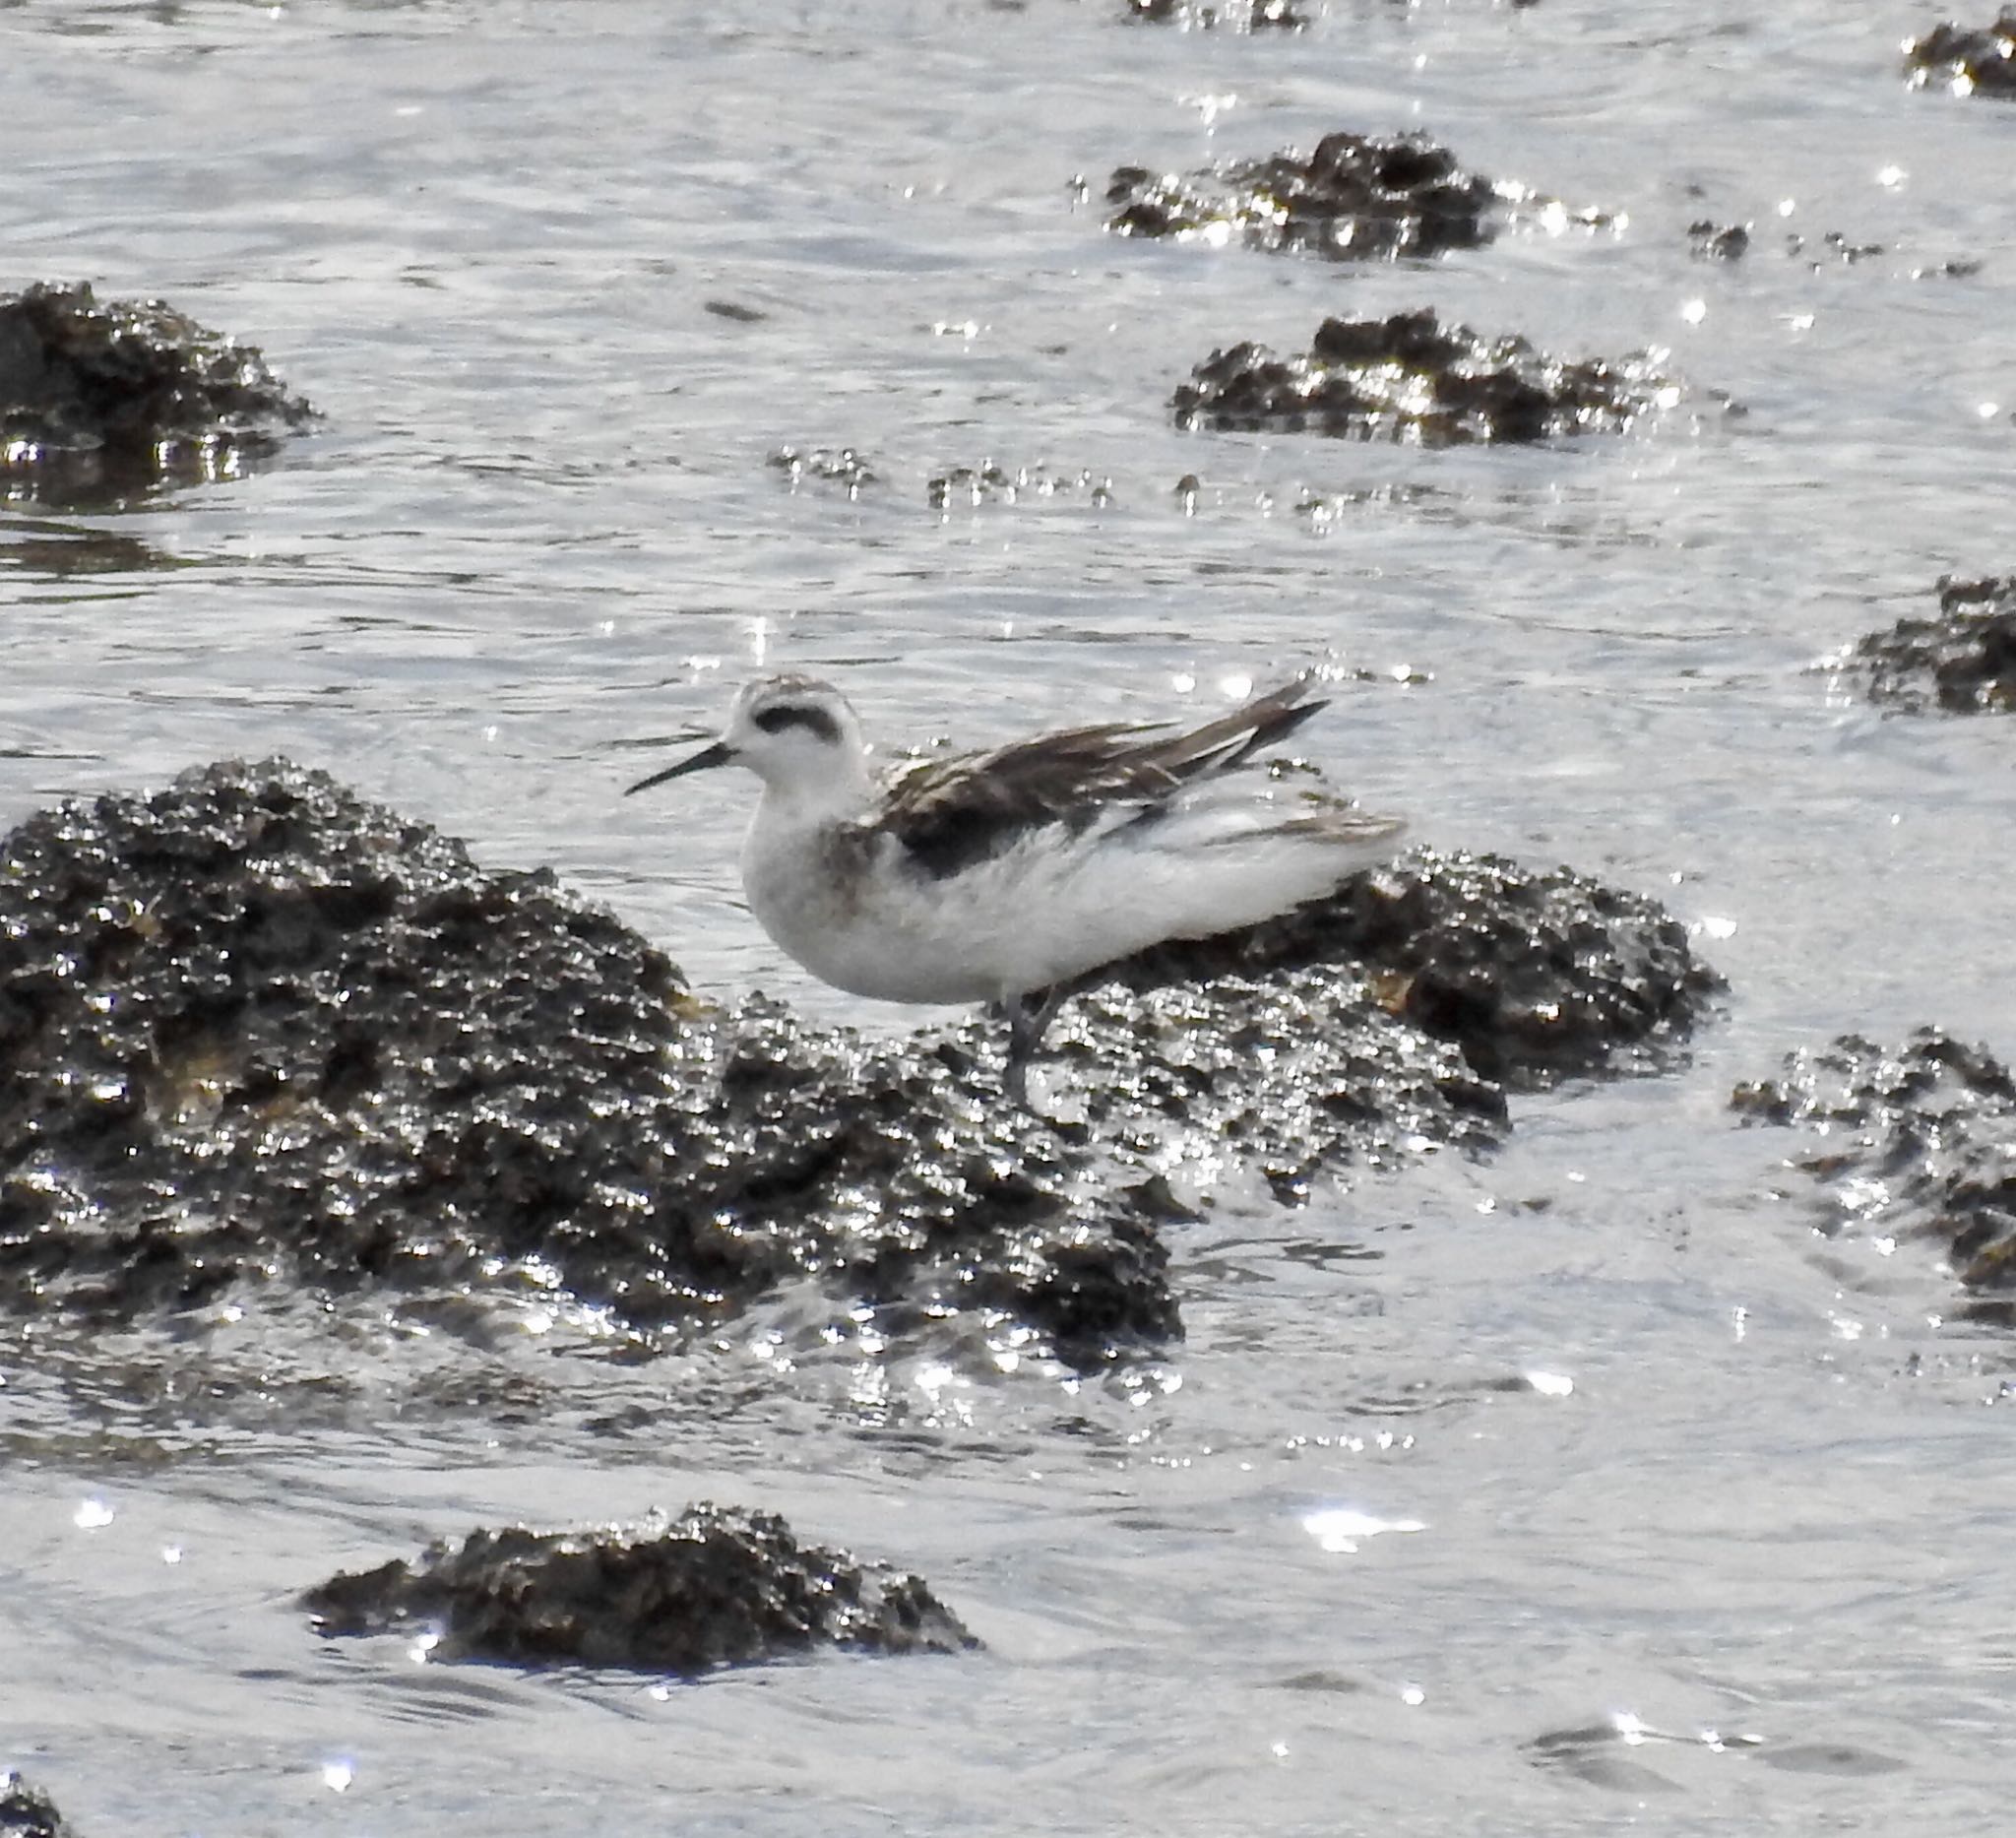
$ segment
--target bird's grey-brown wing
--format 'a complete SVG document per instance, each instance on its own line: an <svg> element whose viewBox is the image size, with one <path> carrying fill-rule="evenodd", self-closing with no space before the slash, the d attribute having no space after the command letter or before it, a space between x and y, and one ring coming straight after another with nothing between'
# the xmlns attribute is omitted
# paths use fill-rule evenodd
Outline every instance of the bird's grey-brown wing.
<svg viewBox="0 0 2016 1838"><path fill-rule="evenodd" d="M1287 735L1325 705L1309 698L1310 679L1302 677L1194 729L1168 735L1166 725L1109 724L1049 733L989 752L918 765L898 781L874 827L894 835L923 873L947 877L1004 851L1038 827L1059 824L1075 835L1118 808L1132 807L1138 820L1149 819L1186 786L1236 766Z"/></svg>

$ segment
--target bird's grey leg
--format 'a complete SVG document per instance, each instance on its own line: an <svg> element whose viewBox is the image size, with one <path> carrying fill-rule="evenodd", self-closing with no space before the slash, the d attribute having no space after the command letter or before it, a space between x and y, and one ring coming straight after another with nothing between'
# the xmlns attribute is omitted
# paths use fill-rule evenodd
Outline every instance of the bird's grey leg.
<svg viewBox="0 0 2016 1838"><path fill-rule="evenodd" d="M1063 1000L1065 991L1059 986L1046 990L1010 996L1003 1002L1009 1018L1009 1042L1004 1076L1004 1090L1019 1107L1028 1109L1027 1066Z"/></svg>

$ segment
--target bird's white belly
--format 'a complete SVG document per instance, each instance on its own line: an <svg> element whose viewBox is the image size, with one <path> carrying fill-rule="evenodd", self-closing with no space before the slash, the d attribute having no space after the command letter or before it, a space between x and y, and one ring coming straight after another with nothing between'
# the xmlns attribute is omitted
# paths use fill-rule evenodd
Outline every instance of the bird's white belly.
<svg viewBox="0 0 2016 1838"><path fill-rule="evenodd" d="M868 858L822 855L800 839L787 845L752 834L743 861L743 884L754 916L772 940L798 964L829 984L855 994L892 1002L960 1004L999 999L1024 987L1001 957L991 924L970 922L971 916L934 901L906 874L877 863L866 874L851 871Z"/></svg>
<svg viewBox="0 0 2016 1838"><path fill-rule="evenodd" d="M743 880L753 913L775 943L815 976L852 993L896 1002L958 1003L1003 999L1062 983L1167 938L1205 938L1269 917L1333 888L1364 856L1333 847L1253 839L1245 848L1214 840L1168 848L1043 832L947 878L917 874L888 837L868 844L856 834L766 825L759 818L744 850Z"/></svg>

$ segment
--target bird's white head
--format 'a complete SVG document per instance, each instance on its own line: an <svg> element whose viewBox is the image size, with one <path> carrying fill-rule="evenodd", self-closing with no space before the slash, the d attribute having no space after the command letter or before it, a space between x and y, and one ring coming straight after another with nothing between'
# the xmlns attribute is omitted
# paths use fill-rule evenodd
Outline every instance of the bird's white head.
<svg viewBox="0 0 2016 1838"><path fill-rule="evenodd" d="M629 788L632 793L693 772L730 763L747 767L762 779L768 792L789 804L843 812L858 808L872 793L865 747L856 714L840 690L821 680L796 673L757 679L740 690L717 742Z"/></svg>

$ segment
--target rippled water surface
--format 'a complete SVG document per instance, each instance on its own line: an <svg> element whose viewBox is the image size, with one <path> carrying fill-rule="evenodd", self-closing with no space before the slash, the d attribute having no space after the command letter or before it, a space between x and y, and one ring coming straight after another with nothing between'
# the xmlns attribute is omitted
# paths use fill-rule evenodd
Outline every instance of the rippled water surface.
<svg viewBox="0 0 2016 1838"><path fill-rule="evenodd" d="M1280 1211L1228 1170L1216 1208L1172 1244L1188 1337L1166 1362L1099 1382L867 1366L774 1312L762 1338L630 1365L572 1329L488 1347L284 1318L190 1339L17 1335L0 1395L0 1756L47 1787L83 1831L2002 1831L2015 1758L2006 1334L1948 1322L1954 1290L1925 1245L1815 1236L1769 1133L1732 1127L1726 1093L1802 1042L1939 1021L2016 1052L2008 724L1878 719L1815 662L1927 601L1936 576L2011 568L2015 108L1904 88L1896 48L1933 15L1892 6L1329 1L1297 34L1128 25L1117 1L761 8L570 4L0 3L1 285L84 277L252 340L327 418L271 470L99 515L0 511L0 818L226 755L285 751L463 837L490 864L547 863L667 944L695 982L883 1029L906 1017L821 991L775 954L741 910L732 857L752 788L704 780L626 804L620 787L708 725L755 665L836 673L883 734L990 740L1047 723L1198 710L1307 663L1351 670L1309 751L1428 840L1569 863L1670 901L1732 989L1685 1073L1520 1101L1513 1145L1488 1165L1434 1160ZM710 1495L783 1511L801 1534L914 1565L989 1644L976 1660L788 1665L668 1690L651 1680L412 1666L394 1642L318 1647L293 1592L479 1522L598 1520ZM1320 318L1419 306L1576 356L1666 345L1688 393L1629 438L1456 453L1173 429L1168 393L1218 344L1304 346ZM1374 271L1103 235L1106 175L1420 126L1474 166L1621 222ZM876 475L856 497L770 465L780 445L856 447ZM930 480L992 461L1034 488L933 506ZM1751 222L1741 263L1692 260L1687 224Z"/></svg>

